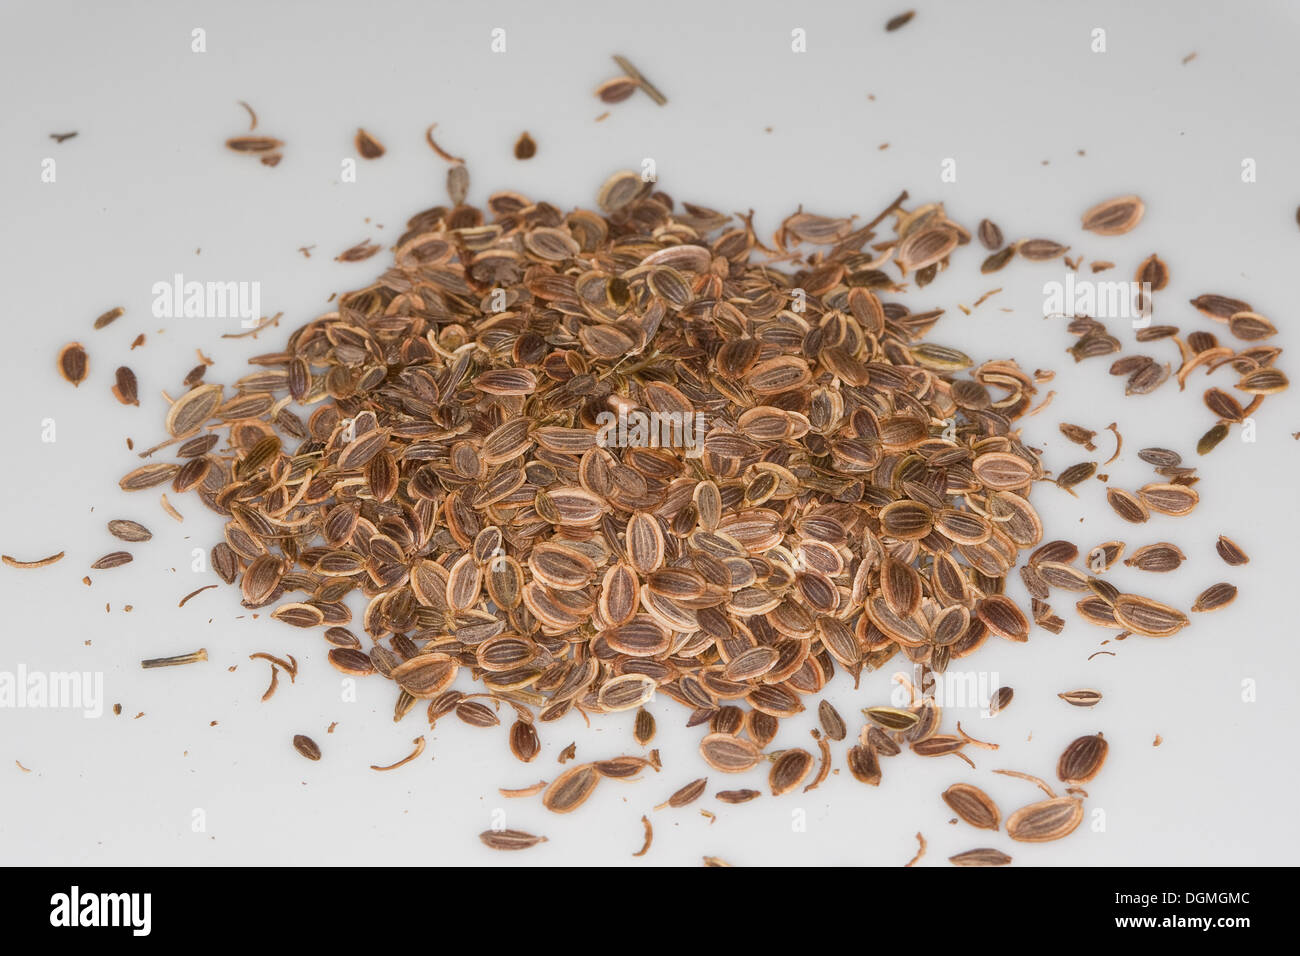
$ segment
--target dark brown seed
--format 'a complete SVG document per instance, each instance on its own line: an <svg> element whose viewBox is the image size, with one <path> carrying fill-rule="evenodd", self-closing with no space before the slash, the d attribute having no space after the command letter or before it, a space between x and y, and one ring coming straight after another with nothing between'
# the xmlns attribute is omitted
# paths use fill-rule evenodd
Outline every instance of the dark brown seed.
<svg viewBox="0 0 1300 956"><path fill-rule="evenodd" d="M1220 422L1214 426L1201 437L1197 444L1198 454L1205 455L1212 451L1229 433L1229 425Z"/></svg>
<svg viewBox="0 0 1300 956"><path fill-rule="evenodd" d="M847 763L851 774L857 781L874 786L879 785L881 778L881 770L876 749L870 746L856 745L849 749L847 756Z"/></svg>
<svg viewBox="0 0 1300 956"><path fill-rule="evenodd" d="M507 829L505 830L488 830L480 833L479 838L483 844L491 849L505 851L514 851L527 849L547 841L547 837L539 837L520 830Z"/></svg>
<svg viewBox="0 0 1300 956"><path fill-rule="evenodd" d="M996 804L981 789L969 784L959 783L951 786L942 795L942 800L963 820L974 827L994 830L998 830L1001 817Z"/></svg>
<svg viewBox="0 0 1300 956"><path fill-rule="evenodd" d="M1136 280L1140 283L1149 283L1151 292L1161 291L1167 286L1169 279L1169 272L1168 267L1157 255L1153 254L1139 265L1136 275Z"/></svg>
<svg viewBox="0 0 1300 956"><path fill-rule="evenodd" d="M1093 779L1100 770L1108 754L1108 744L1101 734L1078 737L1064 751L1058 762L1057 775L1062 782L1076 785L1085 783Z"/></svg>
<svg viewBox="0 0 1300 956"><path fill-rule="evenodd" d="M1196 599L1191 609L1194 612L1207 612L1217 610L1230 604L1237 597L1237 588L1230 584L1222 582L1211 586L1201 593Z"/></svg>
<svg viewBox="0 0 1300 956"><path fill-rule="evenodd" d="M635 93L640 86L632 77L621 76L603 82L596 90L596 96L606 103L611 104L621 102Z"/></svg>
<svg viewBox="0 0 1300 956"><path fill-rule="evenodd" d="M892 32L899 29L912 20L915 15L915 10L910 10L903 13L896 15L888 20L885 28L887 32Z"/></svg>
<svg viewBox="0 0 1300 956"><path fill-rule="evenodd" d="M268 137L243 136L227 139L226 144L227 148L237 152L258 153L266 153L278 149L284 145L282 141Z"/></svg>
<svg viewBox="0 0 1300 956"><path fill-rule="evenodd" d="M980 273L987 274L994 273L1002 269L1015 255L1016 249L1014 245L1005 247L999 251L992 254L985 259L981 266Z"/></svg>
<svg viewBox="0 0 1300 956"><path fill-rule="evenodd" d="M536 144L527 131L521 134L514 147L514 154L516 159L523 160L532 158L536 153Z"/></svg>
<svg viewBox="0 0 1300 956"><path fill-rule="evenodd" d="M113 322L124 314L125 309L121 307L116 307L100 315L93 323L93 329L98 330L104 328Z"/></svg>
<svg viewBox="0 0 1300 956"><path fill-rule="evenodd" d="M1190 304L1204 315L1221 322L1228 322L1234 314L1252 311L1250 305L1243 301L1215 294L1204 294L1192 300Z"/></svg>
<svg viewBox="0 0 1300 956"><path fill-rule="evenodd" d="M1114 600L1112 607L1116 621L1125 628L1146 636L1159 637L1170 637L1189 623L1185 615L1176 609L1144 597L1125 594Z"/></svg>
<svg viewBox="0 0 1300 956"><path fill-rule="evenodd" d="M1069 467L1062 471L1056 480L1057 486L1068 491L1074 486L1092 477L1097 472L1097 466L1095 462L1084 462Z"/></svg>
<svg viewBox="0 0 1300 956"><path fill-rule="evenodd" d="M1010 687L1002 687L997 690L990 700L989 709L990 714L995 714L1000 712L1006 708L1011 702L1014 696L1014 690Z"/></svg>
<svg viewBox="0 0 1300 956"><path fill-rule="evenodd" d="M769 774L769 785L773 796L781 796L799 786L813 767L814 759L810 753L799 748L782 751L773 764Z"/></svg>
<svg viewBox="0 0 1300 956"><path fill-rule="evenodd" d="M300 755L310 760L317 761L321 759L321 752L319 747L310 737L300 734L293 737L293 745Z"/></svg>
<svg viewBox="0 0 1300 956"><path fill-rule="evenodd" d="M1237 566L1249 563L1249 558L1240 546L1230 539L1220 535L1216 544L1216 551L1224 562L1232 566Z"/></svg>
<svg viewBox="0 0 1300 956"><path fill-rule="evenodd" d="M716 799L729 804L738 804L748 802L761 796L761 792L756 790L748 789L742 789L738 790L733 790L721 791L715 794Z"/></svg>
<svg viewBox="0 0 1300 956"><path fill-rule="evenodd" d="M1257 341L1274 336L1277 332L1277 328L1268 319L1253 312L1240 312L1232 315L1229 319L1229 331L1236 337L1245 341Z"/></svg>
<svg viewBox="0 0 1300 956"><path fill-rule="evenodd" d="M65 380L76 386L86 379L88 367L88 357L82 345L74 342L64 346L58 354L58 366L60 373Z"/></svg>
<svg viewBox="0 0 1300 956"><path fill-rule="evenodd" d="M1004 239L1001 229L994 223L986 218L979 223L978 230L978 236L982 245L990 251L996 251L1003 247Z"/></svg>
<svg viewBox="0 0 1300 956"><path fill-rule="evenodd" d="M118 368L115 374L116 382L112 389L114 395L121 404L128 405L139 405L137 380L135 374L130 368L123 366Z"/></svg>
<svg viewBox="0 0 1300 956"><path fill-rule="evenodd" d="M359 128L355 137L355 145L358 155L365 159L370 160L381 157L386 151L384 146L367 131Z"/></svg>
<svg viewBox="0 0 1300 956"><path fill-rule="evenodd" d="M187 654L163 658L148 659L140 661L143 669L150 669L171 666L176 666L205 661L208 659L206 649L201 647L198 651Z"/></svg>
<svg viewBox="0 0 1300 956"><path fill-rule="evenodd" d="M116 551L105 555L96 561L91 565L91 569L99 570L115 568L130 562L134 559L128 552Z"/></svg>
<svg viewBox="0 0 1300 956"><path fill-rule="evenodd" d="M847 732L847 726L837 710L827 701L823 700L819 704L818 710L819 720L822 730L829 739L836 741L845 739Z"/></svg>
<svg viewBox="0 0 1300 956"><path fill-rule="evenodd" d="M536 731L532 723L524 720L517 720L512 724L509 741L511 750L515 757L522 762L529 762L535 758L540 751L540 742Z"/></svg>
<svg viewBox="0 0 1300 956"><path fill-rule="evenodd" d="M1110 488L1107 492L1107 499L1112 508L1121 518L1132 523L1145 523L1149 518L1149 511L1147 505L1135 495L1118 488Z"/></svg>
<svg viewBox="0 0 1300 956"><path fill-rule="evenodd" d="M634 727L634 736L638 744L644 746L652 740L656 731L655 717L643 708L639 708L635 716Z"/></svg>

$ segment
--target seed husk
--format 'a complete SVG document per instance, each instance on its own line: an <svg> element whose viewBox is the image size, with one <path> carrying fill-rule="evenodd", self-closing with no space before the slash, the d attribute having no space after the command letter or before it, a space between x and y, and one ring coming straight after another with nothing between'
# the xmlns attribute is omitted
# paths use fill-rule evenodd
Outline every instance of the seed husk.
<svg viewBox="0 0 1300 956"><path fill-rule="evenodd" d="M0 560L7 566L20 569L30 569L44 567L53 564L60 560L65 556L65 552L61 551L57 553L44 558L33 561L23 561L16 559L9 555L0 556Z"/></svg>
<svg viewBox="0 0 1300 956"><path fill-rule="evenodd" d="M998 830L1001 817L1000 812L991 798L979 788L969 784L960 783L950 786L942 795L942 799L962 820L974 827L994 830Z"/></svg>
<svg viewBox="0 0 1300 956"><path fill-rule="evenodd" d="M527 849L547 841L547 837L534 835L524 831L511 829L491 830L480 832L479 839L484 845L491 849L505 851L514 851Z"/></svg>
<svg viewBox="0 0 1300 956"><path fill-rule="evenodd" d="M148 669L169 666L177 666L204 661L208 660L206 649L200 648L197 652L169 657L141 660L141 668Z"/></svg>
<svg viewBox="0 0 1300 956"><path fill-rule="evenodd" d="M1237 597L1237 587L1225 582L1220 582L1211 586L1202 592L1196 599L1191 609L1194 612L1207 612L1217 610L1230 604Z"/></svg>
<svg viewBox="0 0 1300 956"><path fill-rule="evenodd" d="M319 761L322 755L319 747L314 740L305 735L298 734L293 737L293 746L298 753L307 759L314 761Z"/></svg>

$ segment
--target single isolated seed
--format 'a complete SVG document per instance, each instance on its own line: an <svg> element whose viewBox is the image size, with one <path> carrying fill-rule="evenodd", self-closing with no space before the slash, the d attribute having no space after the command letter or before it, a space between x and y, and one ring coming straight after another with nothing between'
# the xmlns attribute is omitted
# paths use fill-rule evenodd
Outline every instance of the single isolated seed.
<svg viewBox="0 0 1300 956"><path fill-rule="evenodd" d="M302 756L310 760L317 761L321 759L321 750L314 740L307 736L299 734L293 737L293 746Z"/></svg>

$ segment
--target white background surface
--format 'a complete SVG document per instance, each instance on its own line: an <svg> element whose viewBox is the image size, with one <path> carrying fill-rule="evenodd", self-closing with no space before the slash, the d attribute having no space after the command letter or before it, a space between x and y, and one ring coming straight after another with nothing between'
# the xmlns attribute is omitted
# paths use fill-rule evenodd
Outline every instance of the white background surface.
<svg viewBox="0 0 1300 956"><path fill-rule="evenodd" d="M653 156L668 194L726 211L754 208L765 235L793 208L871 218L903 187L971 227L989 215L1012 237L1047 236L1118 264L1116 279L1158 251L1173 271L1155 320L1228 335L1184 303L1203 291L1244 297L1279 325L1278 345L1292 344L1300 156L1294 112L1298 3L918 3L916 20L892 35L882 25L905 4L12 3L0 11L0 264L5 294L0 434L5 463L0 550L27 559L66 549L62 563L36 572L0 568L0 669L103 671L108 714L92 721L70 711L0 710L0 863L423 863L696 865L705 853L739 864L903 864L924 832L930 866L973 846L997 846L1028 864L1277 863L1294 861L1297 685L1294 479L1300 423L1294 392L1264 402L1254 444L1232 439L1203 461L1197 514L1127 527L1108 511L1099 481L1082 486L1078 501L1045 483L1033 495L1051 538L1177 543L1191 558L1175 576L1112 569L1116 584L1186 606L1205 585L1228 579L1242 588L1236 604L1163 641L1134 637L1089 662L1109 634L1082 624L1061 594L1062 636L1035 630L1028 646L993 640L969 663L1017 689L1011 709L991 721L955 713L972 734L1001 743L998 753L972 750L978 772L953 759L888 758L879 789L837 773L813 793L728 808L711 799L718 789L766 785L761 771L733 779L707 771L677 704L657 702L664 772L630 785L610 780L571 818L548 815L537 798L506 801L495 790L555 778L557 752L575 740L580 761L634 752L630 714L540 726L544 753L529 766L509 757L505 728L482 732L444 719L421 759L391 774L367 769L403 757L424 728L422 707L394 726L392 683L362 680L360 703L343 704L319 634L247 616L234 589L209 590L178 611L178 599L216 576L190 572L190 549L218 541L221 523L192 496L171 496L186 522L167 518L153 493L121 494L116 479L139 463L122 439L144 448L162 437L163 388L175 395L199 348L216 360L208 381L233 382L249 355L281 348L288 330L324 311L328 294L364 285L386 260L339 265L332 256L364 238L391 244L410 215L442 200L446 167L422 141L425 126L469 164L472 202L507 188L569 208L589 204L609 173ZM931 340L1057 372L1055 403L1025 426L1055 471L1088 456L1059 437L1057 422L1121 426L1125 451L1106 471L1123 488L1152 480L1136 449L1160 443L1195 459L1194 441L1214 421L1199 399L1203 378L1125 402L1104 358L1074 366L1062 322L1041 319L1042 282L1063 278L1062 266L1016 263L994 278L977 274L982 251L962 249L948 272L907 304L948 309ZM1008 813L1035 798L1033 786L989 772L1003 766L1049 777L1070 739L1102 730L1112 747L1086 808L1103 810L1064 842L1036 847L956 824L937 794L957 780L977 783ZM179 272L202 281L261 281L264 310L286 318L258 341L220 339L233 323L150 317L151 286ZM1145 197L1148 215L1132 235L1103 239L1078 230L1079 213L1098 200L1130 191ZM642 95L606 109L591 94L623 52L670 98L662 110ZM116 516L141 520L156 533L128 566L80 580L97 556L120 547L103 526ZM275 170L221 147L247 128L239 98L255 106L264 132L289 144ZM503 806L507 824L550 837L525 854L491 854L475 839ZM827 693L857 731L857 709L887 698L890 667L853 688L842 676ZM300 678L261 704L268 668L246 657L258 649L300 658ZM390 150L346 185L338 173L362 124ZM58 379L53 357L71 339L88 346L91 376L78 390ZM681 785L709 773L709 798L683 810L650 811ZM119 363L138 372L143 407L120 407L108 393ZM204 665L142 672L138 660L204 647L212 658ZM1213 553L1218 533L1238 539L1253 561L1230 570ZM783 727L777 746L808 746L814 709ZM1078 686L1105 692L1095 710L1071 708L1055 695ZM289 745L295 732L316 738L325 759L308 764ZM539 142L536 159L516 162L510 147L524 128ZM997 285L1005 289L967 319L955 308ZM643 812L655 822L654 848L639 861ZM118 303L128 314L98 333L91 320ZM491 28L507 29L507 53L490 53ZM207 29L207 53L189 52L192 28ZM1164 362L1177 356L1168 340L1143 348ZM791 53L791 29L807 30L808 53ZM1107 30L1107 53L1090 52L1091 29ZM943 159L957 160L957 183L939 181ZM57 183L41 183L43 159L57 160ZM1240 182L1245 157L1257 161L1258 182ZM1242 703L1242 681L1257 682L1258 702ZM57 442L40 441L45 418L57 421ZM57 146L48 133L80 132Z"/></svg>

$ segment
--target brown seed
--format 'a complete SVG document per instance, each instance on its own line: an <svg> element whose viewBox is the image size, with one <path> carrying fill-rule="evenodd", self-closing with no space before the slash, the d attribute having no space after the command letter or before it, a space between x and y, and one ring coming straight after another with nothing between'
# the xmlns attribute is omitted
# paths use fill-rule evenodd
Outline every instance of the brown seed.
<svg viewBox="0 0 1300 956"><path fill-rule="evenodd" d="M128 405L139 405L137 380L135 374L130 368L123 366L116 369L116 382L112 390L114 395L121 404Z"/></svg>
<svg viewBox="0 0 1300 956"><path fill-rule="evenodd" d="M1221 322L1228 322L1234 314L1252 311L1249 304L1243 301L1215 294L1204 294L1192 300L1190 304L1204 315Z"/></svg>
<svg viewBox="0 0 1300 956"><path fill-rule="evenodd" d="M206 649L200 648L197 652L169 657L141 660L142 669L150 669L168 666L176 666L205 661L208 659Z"/></svg>
<svg viewBox="0 0 1300 956"><path fill-rule="evenodd" d="M1187 556L1176 546L1163 541L1155 544L1143 546L1135 551L1131 557L1124 562L1128 566L1147 571L1162 573L1176 570Z"/></svg>
<svg viewBox="0 0 1300 956"><path fill-rule="evenodd" d="M963 820L974 827L994 830L998 829L1001 816L996 804L981 789L968 784L960 783L950 786L942 795L942 800Z"/></svg>
<svg viewBox="0 0 1300 956"><path fill-rule="evenodd" d="M901 28L911 21L915 14L915 10L910 10L894 16L887 21L885 28L887 32L892 32Z"/></svg>
<svg viewBox="0 0 1300 956"><path fill-rule="evenodd" d="M956 866L1000 866L1007 865L1012 862L1012 858L998 850L990 848L981 848L968 851L949 857L949 861Z"/></svg>
<svg viewBox="0 0 1300 956"><path fill-rule="evenodd" d="M1013 245L1005 247L999 251L992 254L985 259L981 266L980 272L987 275L1001 270L1014 256L1017 248Z"/></svg>
<svg viewBox="0 0 1300 956"><path fill-rule="evenodd" d="M748 802L761 796L761 792L756 790L748 789L742 789L738 790L733 790L721 791L715 794L716 799L729 804L738 804Z"/></svg>
<svg viewBox="0 0 1300 956"><path fill-rule="evenodd" d="M583 764L566 771L554 780L543 795L543 805L549 810L556 813L568 813L576 809L589 798L594 791L601 778L592 764Z"/></svg>
<svg viewBox="0 0 1300 956"><path fill-rule="evenodd" d="M144 526L134 521L123 519L116 519L108 522L107 526L110 533L115 537L128 542L138 542L147 541L152 538L152 533Z"/></svg>
<svg viewBox="0 0 1300 956"><path fill-rule="evenodd" d="M1216 544L1216 551L1224 562L1232 566L1237 566L1249 563L1249 558L1238 544L1230 539L1220 535Z"/></svg>
<svg viewBox="0 0 1300 956"><path fill-rule="evenodd" d="M638 744L645 746L653 739L656 729L654 716L643 708L639 708L635 716L634 727L634 736Z"/></svg>
<svg viewBox="0 0 1300 956"><path fill-rule="evenodd" d="M86 379L88 367L88 359L85 351L81 344L75 342L64 346L60 351L58 357L58 366L60 373L65 380L76 386Z"/></svg>
<svg viewBox="0 0 1300 956"><path fill-rule="evenodd" d="M1004 239L1002 231L995 223L986 218L979 223L978 230L978 236L981 243L988 250L995 251L1003 247Z"/></svg>
<svg viewBox="0 0 1300 956"><path fill-rule="evenodd" d="M536 153L536 144L527 131L521 134L514 147L514 154L516 159L523 160L532 158Z"/></svg>
<svg viewBox="0 0 1300 956"><path fill-rule="evenodd" d="M1056 696L1074 706L1083 707L1093 707L1102 700L1102 694L1096 690L1086 689L1082 689L1060 693Z"/></svg>
<svg viewBox="0 0 1300 956"><path fill-rule="evenodd" d="M1015 248L1019 255L1029 261L1049 261L1062 256L1070 248L1055 241L1041 238L1035 239L1023 240L1016 244Z"/></svg>
<svg viewBox="0 0 1300 956"><path fill-rule="evenodd" d="M698 799L703 793L707 785L707 778L700 778L687 784L675 792L667 802L667 806L678 808L688 805Z"/></svg>
<svg viewBox="0 0 1300 956"><path fill-rule="evenodd" d="M990 714L995 714L1005 710L1012 700L1014 696L1014 690L1010 687L1002 687L995 692L990 700L989 709Z"/></svg>
<svg viewBox="0 0 1300 956"><path fill-rule="evenodd" d="M739 773L750 769L762 761L762 754L753 742L727 734L713 733L705 737L700 744L700 754L712 769L727 773Z"/></svg>
<svg viewBox="0 0 1300 956"><path fill-rule="evenodd" d="M354 141L357 152L362 158L370 160L379 158L386 152L385 147L367 131L359 128Z"/></svg>
<svg viewBox="0 0 1300 956"><path fill-rule="evenodd" d="M1084 446L1089 450L1095 450L1096 446L1092 442L1098 432L1083 428L1079 426L1063 422L1059 427L1062 434L1071 441Z"/></svg>
<svg viewBox="0 0 1300 956"><path fill-rule="evenodd" d="M627 99L637 91L639 84L633 79L627 76L621 76L605 81L597 87L596 96L606 103L613 104Z"/></svg>
<svg viewBox="0 0 1300 956"><path fill-rule="evenodd" d="M1190 609L1194 612L1205 612L1217 610L1228 605L1237 597L1237 587L1227 583L1219 583L1209 587L1198 596Z"/></svg>
<svg viewBox="0 0 1300 956"><path fill-rule="evenodd" d="M1083 805L1081 800L1073 797L1061 797L1038 802L1019 809L1007 819L1007 834L1012 839L1022 842L1047 842L1063 838L1073 832L1083 820Z"/></svg>
<svg viewBox="0 0 1300 956"><path fill-rule="evenodd" d="M1198 454L1203 455L1207 454L1215 448L1229 434L1229 426L1223 423L1219 423L1214 426L1201 437L1197 444Z"/></svg>
<svg viewBox="0 0 1300 956"><path fill-rule="evenodd" d="M1152 292L1161 291L1168 285L1169 277L1169 268L1157 255L1153 254L1139 265L1136 274L1136 281L1140 283L1148 283Z"/></svg>
<svg viewBox="0 0 1300 956"><path fill-rule="evenodd" d="M539 837L520 830L507 829L505 830L488 830L480 833L479 838L482 843L491 849L505 851L513 851L527 849L547 841L547 837Z"/></svg>
<svg viewBox="0 0 1300 956"><path fill-rule="evenodd" d="M1121 518L1132 523L1145 523L1149 518L1149 511L1147 505L1136 496L1122 489L1110 488L1107 492L1107 499L1112 508Z"/></svg>
<svg viewBox="0 0 1300 956"><path fill-rule="evenodd" d="M1101 734L1079 737L1068 746L1058 761L1057 776L1062 782L1070 784L1083 784L1093 779L1100 770L1108 753L1108 744Z"/></svg>
<svg viewBox="0 0 1300 956"><path fill-rule="evenodd" d="M1102 202L1085 212L1082 218L1082 225L1085 230L1102 235L1122 235L1136 227L1141 220L1145 210L1144 203L1136 196L1124 196Z"/></svg>
<svg viewBox="0 0 1300 956"><path fill-rule="evenodd" d="M293 745L300 755L310 760L317 761L321 759L321 751L318 745L309 737L304 735L298 734L293 737Z"/></svg>
<svg viewBox="0 0 1300 956"><path fill-rule="evenodd" d="M847 726L837 710L827 701L823 700L819 703L818 710L819 720L822 730L829 739L836 741L844 740L847 735Z"/></svg>
<svg viewBox="0 0 1300 956"><path fill-rule="evenodd" d="M104 328L109 325L125 313L125 309L121 307L115 307L100 315L93 323L93 329L98 330Z"/></svg>
<svg viewBox="0 0 1300 956"><path fill-rule="evenodd" d="M96 561L91 565L91 569L98 570L115 568L133 561L132 555L126 552L120 551L116 551L105 555Z"/></svg>
<svg viewBox="0 0 1300 956"><path fill-rule="evenodd" d="M226 144L227 148L237 152L254 153L265 153L280 149L284 144L281 140L268 137L244 136L227 139Z"/></svg>
<svg viewBox="0 0 1300 956"><path fill-rule="evenodd" d="M1162 637L1171 636L1188 623L1186 616L1173 608L1152 600L1134 595L1122 595L1112 604L1115 620L1125 628L1145 636Z"/></svg>

